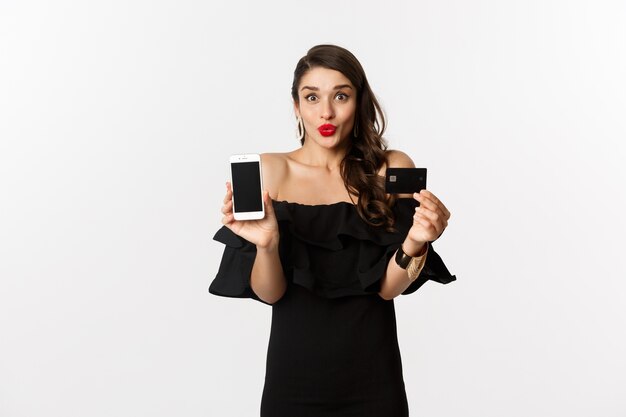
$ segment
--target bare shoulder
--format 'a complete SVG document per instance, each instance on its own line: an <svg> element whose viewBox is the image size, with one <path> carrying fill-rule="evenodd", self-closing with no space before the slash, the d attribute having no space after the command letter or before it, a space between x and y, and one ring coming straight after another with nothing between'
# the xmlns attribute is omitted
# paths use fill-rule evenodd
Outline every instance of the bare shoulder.
<svg viewBox="0 0 626 417"><path fill-rule="evenodd" d="M401 151L397 150L386 150L385 155L386 159L386 163L382 166L378 174L385 177L386 169L387 167L396 168L414 168L415 165L412 159L405 153Z"/></svg>
<svg viewBox="0 0 626 417"><path fill-rule="evenodd" d="M262 153L261 157L263 180L264 188L268 190L271 198L276 199L281 185L288 173L288 162L287 155L283 153Z"/></svg>
<svg viewBox="0 0 626 417"><path fill-rule="evenodd" d="M416 166L410 156L403 152L399 150L387 150L386 153L387 162L389 167L398 168L413 168Z"/></svg>

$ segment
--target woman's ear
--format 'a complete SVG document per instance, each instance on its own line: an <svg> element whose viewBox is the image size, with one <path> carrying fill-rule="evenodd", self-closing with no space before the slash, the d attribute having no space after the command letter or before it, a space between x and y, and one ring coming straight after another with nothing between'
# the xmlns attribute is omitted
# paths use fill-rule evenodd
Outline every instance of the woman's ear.
<svg viewBox="0 0 626 417"><path fill-rule="evenodd" d="M295 101L294 101L293 105L294 107L294 111L296 118L300 117L299 108L299 103Z"/></svg>

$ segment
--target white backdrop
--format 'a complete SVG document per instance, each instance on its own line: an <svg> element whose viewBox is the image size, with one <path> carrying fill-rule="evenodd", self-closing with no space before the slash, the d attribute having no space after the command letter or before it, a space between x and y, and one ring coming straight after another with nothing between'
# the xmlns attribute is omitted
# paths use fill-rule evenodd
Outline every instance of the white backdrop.
<svg viewBox="0 0 626 417"><path fill-rule="evenodd" d="M622 1L540 0L520 1L476 0L396 2L385 6L379 1L257 2L148 1L60 2L1 0L0 17L0 417L47 416L258 416L272 308L254 301L215 297L207 292L224 247L211 239L218 228L229 154L243 152L286 152L298 146L290 97L291 76L297 60L315 43L334 43L348 48L360 59L387 114L389 145L410 154L418 166L429 167L429 186L450 208L453 218L436 248L459 281L445 286L429 282L416 293L396 299L399 335L411 416L626 416L626 284L623 268L626 159L626 4Z"/></svg>

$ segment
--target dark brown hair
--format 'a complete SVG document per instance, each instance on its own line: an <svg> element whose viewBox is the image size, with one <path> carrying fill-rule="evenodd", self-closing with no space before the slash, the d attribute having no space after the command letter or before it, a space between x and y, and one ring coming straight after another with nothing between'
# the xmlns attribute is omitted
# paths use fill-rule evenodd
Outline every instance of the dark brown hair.
<svg viewBox="0 0 626 417"><path fill-rule="evenodd" d="M317 45L310 49L305 56L300 59L295 69L291 92L294 102L299 103L298 88L302 77L311 69L321 67L338 71L348 78L356 90L357 103L355 121L357 137L352 137L346 154L340 165L342 178L349 193L358 195L357 210L361 218L371 225L384 227L391 232L395 220L390 206L394 201L387 199L384 189L384 179L377 173L386 161L385 151L388 145L382 136L385 129L385 118L381 108L370 87L362 66L353 54L344 48L333 45ZM302 138L300 144L305 144Z"/></svg>

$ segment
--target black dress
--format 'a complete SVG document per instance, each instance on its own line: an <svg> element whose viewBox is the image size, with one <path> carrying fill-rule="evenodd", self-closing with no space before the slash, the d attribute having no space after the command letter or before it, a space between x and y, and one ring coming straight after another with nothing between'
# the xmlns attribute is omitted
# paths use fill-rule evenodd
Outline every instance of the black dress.
<svg viewBox="0 0 626 417"><path fill-rule="evenodd" d="M287 291L279 301L272 305L272 319L261 408L261 417L315 417L346 416L404 417L409 415L396 330L396 320L393 300L386 301L377 294L388 263L404 240L411 225L416 203L412 198L399 198L393 208L396 218L396 233L369 226L360 218L354 205L344 202L327 205L306 205L281 201L272 201L280 229L279 253L287 283ZM208 289L212 294L233 297L248 297L263 302L251 290L249 280L256 253L254 245L222 226L213 238L226 245L218 273ZM430 244L425 266L420 275L402 294L411 294L428 280L446 283L455 280Z"/></svg>

